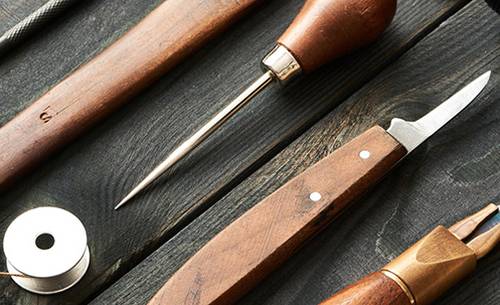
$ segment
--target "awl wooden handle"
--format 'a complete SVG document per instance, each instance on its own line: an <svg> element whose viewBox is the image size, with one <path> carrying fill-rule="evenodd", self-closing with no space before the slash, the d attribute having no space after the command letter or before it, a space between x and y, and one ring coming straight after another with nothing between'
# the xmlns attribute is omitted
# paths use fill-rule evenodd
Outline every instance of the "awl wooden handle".
<svg viewBox="0 0 500 305"><path fill-rule="evenodd" d="M303 71L310 72L334 59L349 53L376 40L390 24L395 14L397 6L397 0L307 0L302 10L292 24L277 42L286 47L298 61Z"/></svg>
<svg viewBox="0 0 500 305"><path fill-rule="evenodd" d="M397 283L382 273L378 272L370 275L334 295L333 297L321 303L320 305L411 305L410 300L405 292L400 287Z"/></svg>
<svg viewBox="0 0 500 305"><path fill-rule="evenodd" d="M44 159L122 105L132 96L177 64L187 56L223 30L260 0L213 0L209 1L187 0L167 0L121 38L92 60L81 67L0 129L0 189Z"/></svg>
<svg viewBox="0 0 500 305"><path fill-rule="evenodd" d="M405 149L384 130L380 127L374 127L330 155L286 184L261 202L221 232L187 262L165 285L150 302L149 305L186 305L190 304L205 305L225 305L233 303L291 255L308 239L319 231L386 174L406 153Z"/></svg>

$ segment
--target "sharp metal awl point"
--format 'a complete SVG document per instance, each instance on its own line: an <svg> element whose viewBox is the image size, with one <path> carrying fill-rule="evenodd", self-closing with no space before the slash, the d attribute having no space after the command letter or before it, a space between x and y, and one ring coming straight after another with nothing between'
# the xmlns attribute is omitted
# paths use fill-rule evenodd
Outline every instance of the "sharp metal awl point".
<svg viewBox="0 0 500 305"><path fill-rule="evenodd" d="M308 168L255 205L214 237L173 275L147 305L180 304L194 293L200 297L196 304L204 305L215 304L222 300L226 303L234 303L263 278L278 267L307 241L347 209L355 209L357 200L382 179L413 150L445 125L473 101L487 85L490 75L488 71L417 121L409 122L399 119L393 119L388 130L376 125L357 136ZM441 226L422 242L415 245L408 255L402 255L403 259L396 259L382 271L394 284L363 285L364 298L360 294L340 293L341 300L337 294L332 301L324 304L350 304L355 305L379 304L382 299L384 304L404 304L388 299L395 296L399 302L404 295L394 292L394 285L401 283L402 292L411 290L407 304L428 305L441 293L473 270L476 261L491 251L500 241L500 230L497 205L492 204L480 212L468 217L448 230ZM372 296L385 290L379 287L390 287L390 295ZM192 283L201 278L206 279L205 284L193 287ZM235 260L236 264L227 264Z"/></svg>
<svg viewBox="0 0 500 305"><path fill-rule="evenodd" d="M198 131L177 148L140 183L114 208L117 210L137 194L149 185L167 170L175 164L201 143L231 117L241 108L246 104L265 87L273 81L272 72L267 72L224 109L220 112Z"/></svg>
<svg viewBox="0 0 500 305"><path fill-rule="evenodd" d="M412 151L458 114L474 100L486 86L491 76L491 71L488 71L430 112L419 120L414 122L410 122L399 119L393 119L391 125L387 131L390 134L404 146L409 154ZM163 162L156 168L129 194L114 208L117 209L122 206L152 182L196 146L213 131L216 127L220 125L222 120L236 110L238 104L241 104L241 100L246 98L267 84L271 76L265 76L257 84L246 92L215 118L212 120L192 137L178 148Z"/></svg>
<svg viewBox="0 0 500 305"><path fill-rule="evenodd" d="M396 11L397 0L342 0L330 1L326 4L321 1L308 0L298 15L290 26L278 40L275 48L263 59L262 63L265 73L247 89L179 147L120 202L115 209L119 208L195 148L249 102L255 96L274 81L284 84L303 72L308 73L337 58L375 41L391 23ZM344 31L337 30L343 28L350 28L349 35L345 35ZM370 27L365 26L370 23Z"/></svg>

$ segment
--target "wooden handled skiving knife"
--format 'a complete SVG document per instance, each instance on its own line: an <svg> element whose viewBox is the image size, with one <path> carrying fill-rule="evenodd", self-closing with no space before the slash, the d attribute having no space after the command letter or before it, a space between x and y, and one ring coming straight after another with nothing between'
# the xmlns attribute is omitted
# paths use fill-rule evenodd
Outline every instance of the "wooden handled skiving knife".
<svg viewBox="0 0 500 305"><path fill-rule="evenodd" d="M243 215L211 240L182 267L160 290L148 304L181 305L194 304L201 305L232 304L290 256L309 238L317 233L383 177L401 160L459 113L477 97L487 84L491 73L487 72L429 113L417 121L409 122L394 118L388 130L375 126L340 148L283 186Z"/></svg>
<svg viewBox="0 0 500 305"><path fill-rule="evenodd" d="M413 246L378 272L372 274L341 291L320 305L427 305L431 304L449 289L474 271L478 260L482 258L495 249L500 242L500 220L499 207L494 204L490 204L479 212L460 221L448 229L443 226L439 226Z"/></svg>

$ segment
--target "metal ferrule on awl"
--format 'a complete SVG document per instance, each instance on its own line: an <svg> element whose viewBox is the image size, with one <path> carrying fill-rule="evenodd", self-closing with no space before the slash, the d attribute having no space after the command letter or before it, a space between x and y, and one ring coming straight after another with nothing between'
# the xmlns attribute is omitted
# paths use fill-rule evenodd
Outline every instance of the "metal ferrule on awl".
<svg viewBox="0 0 500 305"><path fill-rule="evenodd" d="M292 23L278 40L276 46L261 62L265 72L259 78L230 103L177 148L124 198L114 209L118 209L198 146L271 83L276 82L286 84L297 75L303 73L309 73L323 65L375 41L390 24L394 17L397 6L397 0L339 0L335 1L319 0L306 0L302 9ZM337 29L352 28L347 36L343 31ZM370 23L370 27L365 26Z"/></svg>
<svg viewBox="0 0 500 305"><path fill-rule="evenodd" d="M477 213L462 220L449 228L439 226L396 259L382 269L382 273L396 282L409 298L410 304L427 305L433 302L456 284L471 274L475 270L477 261L495 249L500 242L500 221L499 206L491 204Z"/></svg>
<svg viewBox="0 0 500 305"><path fill-rule="evenodd" d="M302 69L299 63L289 50L282 45L278 44L262 61L262 67L265 73L260 77L245 90L235 99L203 126L194 134L177 148L144 179L114 208L118 209L150 184L166 171L187 155L246 105L269 85L275 81L283 85L289 82L295 77L301 73Z"/></svg>

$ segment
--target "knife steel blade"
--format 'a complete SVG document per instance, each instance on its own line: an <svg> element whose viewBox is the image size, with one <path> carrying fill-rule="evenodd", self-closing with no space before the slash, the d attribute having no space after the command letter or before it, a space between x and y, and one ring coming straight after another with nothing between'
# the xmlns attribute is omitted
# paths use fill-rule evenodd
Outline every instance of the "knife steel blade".
<svg viewBox="0 0 500 305"><path fill-rule="evenodd" d="M182 305L227 305L235 302L294 253L309 239L349 207L380 180L411 151L460 112L479 94L486 84L490 74L487 73L444 103L416 122L394 121L388 132L379 126L373 127L341 147L284 185L248 211L212 239L178 270L147 304L151 305L173 304Z"/></svg>
<svg viewBox="0 0 500 305"><path fill-rule="evenodd" d="M445 125L463 110L480 94L487 84L491 75L491 71L488 71L430 112L416 122L410 122L397 118L393 119L387 132L400 142L406 149L409 154L412 151Z"/></svg>

